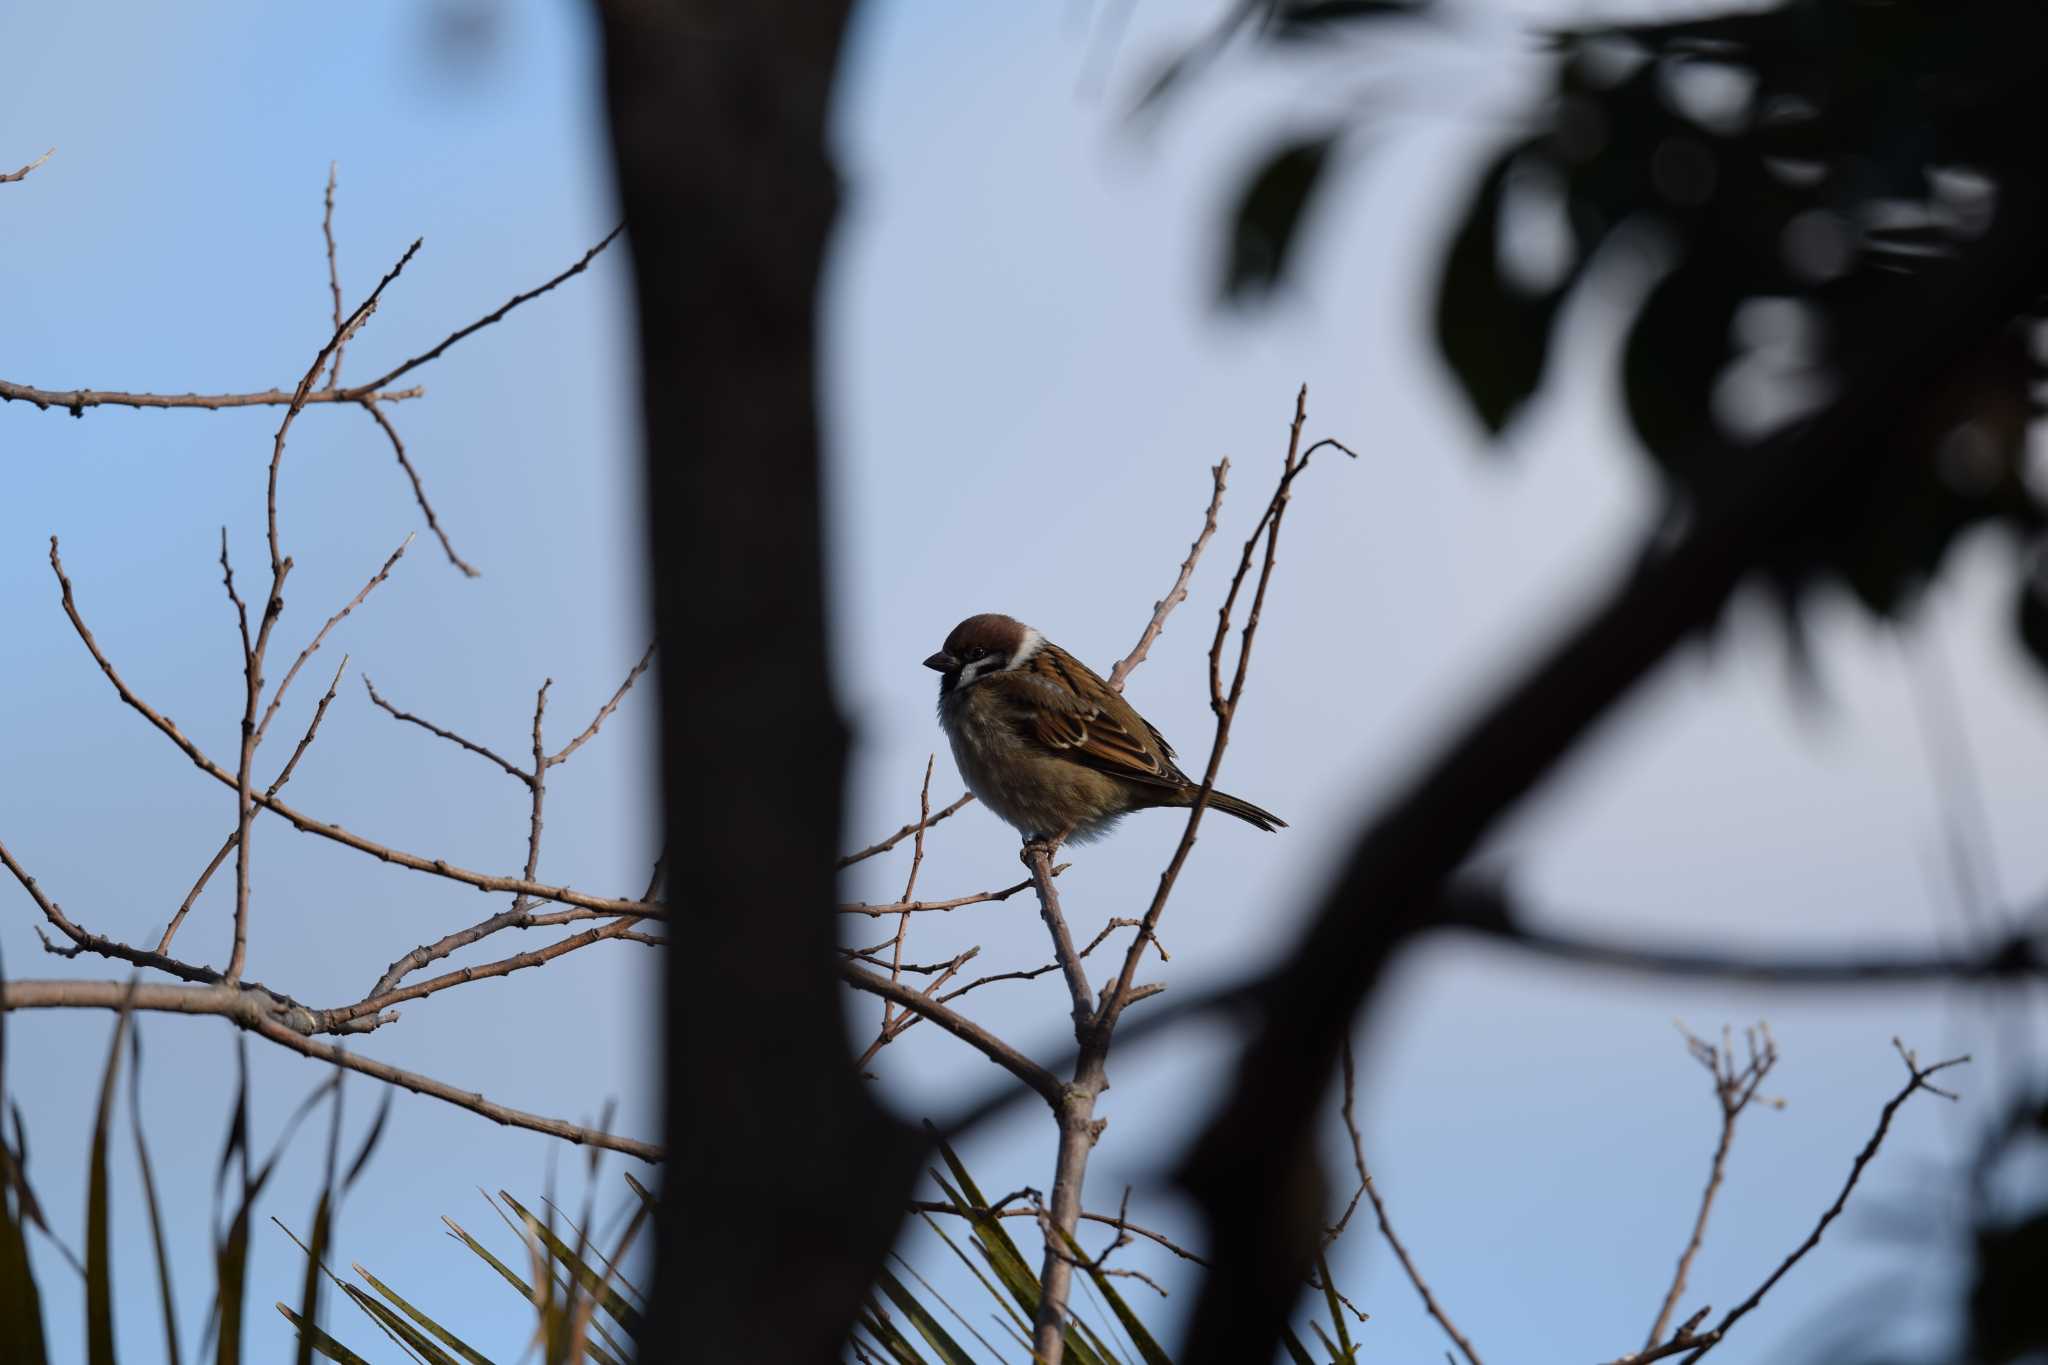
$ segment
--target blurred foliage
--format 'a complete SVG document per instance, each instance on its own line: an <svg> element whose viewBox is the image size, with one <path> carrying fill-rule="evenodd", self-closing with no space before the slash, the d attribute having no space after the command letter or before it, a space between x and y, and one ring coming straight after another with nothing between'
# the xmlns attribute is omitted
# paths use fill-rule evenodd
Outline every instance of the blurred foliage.
<svg viewBox="0 0 2048 1365"><path fill-rule="evenodd" d="M1513 120L1517 135L1488 158L1442 262L1434 319L1434 343L1485 429L1500 434L1540 391L1566 305L1583 293L1614 299L1614 258L1652 259L1660 272L1633 313L1623 351L1621 384L1630 421L1669 495L1672 525L1748 441L1825 403L1846 358L1902 339L1886 326L1904 292L1968 250L2017 178L2041 180L2037 139L2048 48L2048 8L2015 0L1933 4L1888 0L1805 0L1652 24L1605 24L1544 34L1549 89ZM1793 619L1813 584L1838 583L1875 613L1900 614L1962 533L1983 524L2007 527L2027 548L2012 588L2018 638L2035 660L2048 667L2048 504L2026 477L2026 444L2043 370L2032 345L2048 301L2016 281L2010 321L1932 391L1912 398L1871 478L1779 545L1758 573ZM1326 185L1331 159L1290 140L1250 173L1241 195L1222 287L1234 301L1258 297L1283 276L1299 224ZM1396 25L1451 19L1427 3L1267 3L1238 8L1226 28L1167 69L1176 81L1231 34L1295 46L1393 35Z"/></svg>
<svg viewBox="0 0 2048 1365"><path fill-rule="evenodd" d="M1595 24L1541 35L1547 89L1511 119L1512 138L1489 153L1441 258L1432 341L1481 426L1498 437L1543 389L1566 305L1583 296L1631 308L1621 358L1621 391L1632 428L1666 492L1665 526L1682 530L1687 512L1757 439L1797 422L1835 397L1834 381L1856 357L1914 341L1889 324L1903 299L1970 257L2004 199L2048 200L2039 130L2048 78L2048 7L2019 0L1795 0L1775 7L1699 6L1672 22ZM1755 570L1795 632L1812 587L1837 584L1875 614L1903 615L1964 532L2000 526L2021 546L2010 589L2016 638L2036 664L2048 666L2048 479L2027 477L2030 427L2044 412L2039 334L2048 306L2037 278L2013 278L2008 318L1927 393L1884 396L1902 412L1864 479L1779 543ZM2024 1087L1962 1184L1974 1191L1955 1260L1967 1267L1949 1359L1998 1363L2048 1359L2048 1104ZM1421 23L1455 34L1449 5L1250 0L1171 64L1144 97L1149 106L1239 39L1284 46L1396 41ZM1285 277L1301 222L1328 187L1333 160L1288 141L1248 174L1234 216L1222 292L1234 301L1256 300ZM1883 1339L1883 1313L1857 1316L1820 1359L1898 1362L1916 1358ZM1654 274L1639 301L1615 283L1648 262ZM1357 130L1329 128L1325 145Z"/></svg>

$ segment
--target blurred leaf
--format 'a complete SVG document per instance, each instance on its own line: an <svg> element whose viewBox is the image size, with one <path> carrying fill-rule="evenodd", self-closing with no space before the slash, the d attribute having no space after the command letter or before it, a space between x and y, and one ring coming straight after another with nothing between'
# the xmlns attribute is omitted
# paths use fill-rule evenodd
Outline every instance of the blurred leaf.
<svg viewBox="0 0 2048 1365"><path fill-rule="evenodd" d="M548 1251L574 1278L586 1291L598 1296L607 1312L630 1334L637 1336L643 1327L642 1316L630 1305L582 1258L574 1253L551 1229L537 1220L509 1194L501 1190L500 1197L524 1219L541 1239Z"/></svg>
<svg viewBox="0 0 2048 1365"><path fill-rule="evenodd" d="M1324 41L1337 36L1341 30L1365 21L1420 17L1427 7L1427 0L1300 0L1300 3L1280 4L1272 15L1269 32L1271 37L1285 41Z"/></svg>
<svg viewBox="0 0 2048 1365"><path fill-rule="evenodd" d="M2023 573L2017 585L2015 625L2019 638L2037 666L2048 672L2048 541L2035 546L2030 556L2032 563L2031 570ZM2048 1129L2048 1108L2044 1108L2038 1120Z"/></svg>
<svg viewBox="0 0 2048 1365"><path fill-rule="evenodd" d="M929 1365L912 1345L870 1299L868 1307L864 1309L860 1321L874 1339L897 1365Z"/></svg>
<svg viewBox="0 0 2048 1365"><path fill-rule="evenodd" d="M432 1365L460 1365L455 1359L404 1319L355 1285L343 1283L342 1288L349 1298L389 1333Z"/></svg>
<svg viewBox="0 0 2048 1365"><path fill-rule="evenodd" d="M1346 1361L1353 1360L1355 1350L1348 1331L1326 1257L1319 1248L1317 1255L1316 1267L1321 1278L1326 1305L1342 1351L1342 1358Z"/></svg>
<svg viewBox="0 0 2048 1365"><path fill-rule="evenodd" d="M482 1259L518 1290L522 1298L530 1302L533 1298L533 1290L527 1283L450 1218L444 1216L442 1221L468 1248Z"/></svg>
<svg viewBox="0 0 2048 1365"><path fill-rule="evenodd" d="M94 1365L113 1365L116 1359L112 1304L109 1194L107 1168L107 1147L122 1048L133 1017L129 1005L138 978L131 977L127 997L117 1015L102 1080L90 1150L87 1216L85 1296L88 1360Z"/></svg>
<svg viewBox="0 0 2048 1365"><path fill-rule="evenodd" d="M1718 472L1731 446L1723 436L1710 408L1715 385L1731 359L1733 317L1749 281L1733 273L1732 263L1720 255L1696 254L1666 274L1653 288L1635 318L1624 343L1622 367L1624 396L1628 413L1647 453L1681 483L1696 483Z"/></svg>
<svg viewBox="0 0 2048 1365"><path fill-rule="evenodd" d="M25 1173L25 1141L18 1138L13 1148L0 1133L0 1360L31 1365L43 1365L47 1358L40 1311L40 1299L28 1255L25 1224L31 1219L34 1204ZM6 1011L0 1009L0 1101L5 1101L4 1073ZM17 1136L21 1131L18 1108L14 1111ZM4 969L0 969L0 986L5 982Z"/></svg>
<svg viewBox="0 0 2048 1365"><path fill-rule="evenodd" d="M302 1341L306 1341L323 1356L342 1365L370 1365L365 1360L310 1322L302 1318L281 1301L274 1305L300 1335Z"/></svg>
<svg viewBox="0 0 2048 1365"><path fill-rule="evenodd" d="M1069 1248L1080 1260L1095 1287L1104 1299L1147 1365L1172 1365L1171 1360L1115 1288L1109 1276L1082 1253L1079 1243L1073 1237L1066 1237Z"/></svg>
<svg viewBox="0 0 2048 1365"><path fill-rule="evenodd" d="M169 1261L152 1167L143 1131L141 1085L142 1066L140 1028L130 1033L130 1108L131 1124L159 1276L159 1286L167 1361L172 1365L181 1365L181 1351Z"/></svg>
<svg viewBox="0 0 2048 1365"><path fill-rule="evenodd" d="M355 1183L381 1139L386 1123L391 1111L394 1091L386 1088L377 1113L345 1175L342 1187L345 1191Z"/></svg>
<svg viewBox="0 0 2048 1365"><path fill-rule="evenodd" d="M885 1268L881 1271L879 1282L885 1294L909 1320L930 1347L938 1353L942 1365L974 1365L973 1359L893 1274Z"/></svg>
<svg viewBox="0 0 2048 1365"><path fill-rule="evenodd" d="M2048 1349L2048 1316L2042 1313L2044 1275L2048 1275L2048 1212L2041 1212L2016 1225L1979 1230L1977 1272L1969 1300L1970 1359L1993 1365L2038 1357Z"/></svg>
<svg viewBox="0 0 2048 1365"><path fill-rule="evenodd" d="M1519 143L1503 151L1481 179L1445 262L1436 302L1435 323L1438 348L1488 432L1498 434L1535 389L1543 373L1551 329L1563 292L1562 287L1531 295L1510 282L1502 270L1498 249L1502 208L1508 178L1533 143Z"/></svg>
<svg viewBox="0 0 2048 1365"><path fill-rule="evenodd" d="M1271 154L1248 181L1233 212L1229 254L1221 290L1228 301L1241 304L1263 301L1280 282L1296 242L1302 220L1321 181L1336 135L1327 133L1287 143Z"/></svg>
<svg viewBox="0 0 2048 1365"><path fill-rule="evenodd" d="M492 1365L487 1357L476 1351L454 1334L426 1315L357 1263L351 1268L373 1289L471 1365Z"/></svg>
<svg viewBox="0 0 2048 1365"><path fill-rule="evenodd" d="M1029 1330L1029 1322L1018 1314L1012 1298L994 1285L928 1213L922 1216L927 1225L965 1265L1004 1312L1015 1326Z"/></svg>

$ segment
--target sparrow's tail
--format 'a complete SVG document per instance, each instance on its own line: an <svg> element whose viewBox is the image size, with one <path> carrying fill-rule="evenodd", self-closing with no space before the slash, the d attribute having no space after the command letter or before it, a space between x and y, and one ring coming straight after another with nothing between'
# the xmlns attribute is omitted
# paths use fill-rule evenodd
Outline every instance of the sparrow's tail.
<svg viewBox="0 0 2048 1365"><path fill-rule="evenodd" d="M1219 790L1211 793L1208 804L1210 809L1227 813L1267 832L1286 827L1287 822L1267 811L1248 802ZM1190 788L1188 804L1192 805L1195 788Z"/></svg>

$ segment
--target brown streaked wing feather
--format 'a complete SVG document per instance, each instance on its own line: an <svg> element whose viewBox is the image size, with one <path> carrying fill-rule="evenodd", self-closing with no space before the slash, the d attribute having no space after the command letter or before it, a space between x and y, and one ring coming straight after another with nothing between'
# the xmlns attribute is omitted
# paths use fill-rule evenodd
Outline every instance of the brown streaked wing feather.
<svg viewBox="0 0 2048 1365"><path fill-rule="evenodd" d="M1083 664L1048 644L1024 668L989 680L1011 689L1016 704L1012 715L1020 736L1047 749L1102 772L1130 780L1168 787L1186 786L1187 780L1171 762L1172 751L1158 732Z"/></svg>

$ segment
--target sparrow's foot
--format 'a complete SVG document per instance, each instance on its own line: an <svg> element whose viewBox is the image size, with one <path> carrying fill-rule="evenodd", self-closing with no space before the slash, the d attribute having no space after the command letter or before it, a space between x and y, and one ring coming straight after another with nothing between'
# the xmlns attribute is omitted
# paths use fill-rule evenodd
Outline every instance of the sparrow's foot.
<svg viewBox="0 0 2048 1365"><path fill-rule="evenodd" d="M1071 832L1071 826L1053 835L1034 835L1025 839L1020 850L1020 860L1027 868L1031 867L1035 857L1042 853L1049 864L1060 846Z"/></svg>

